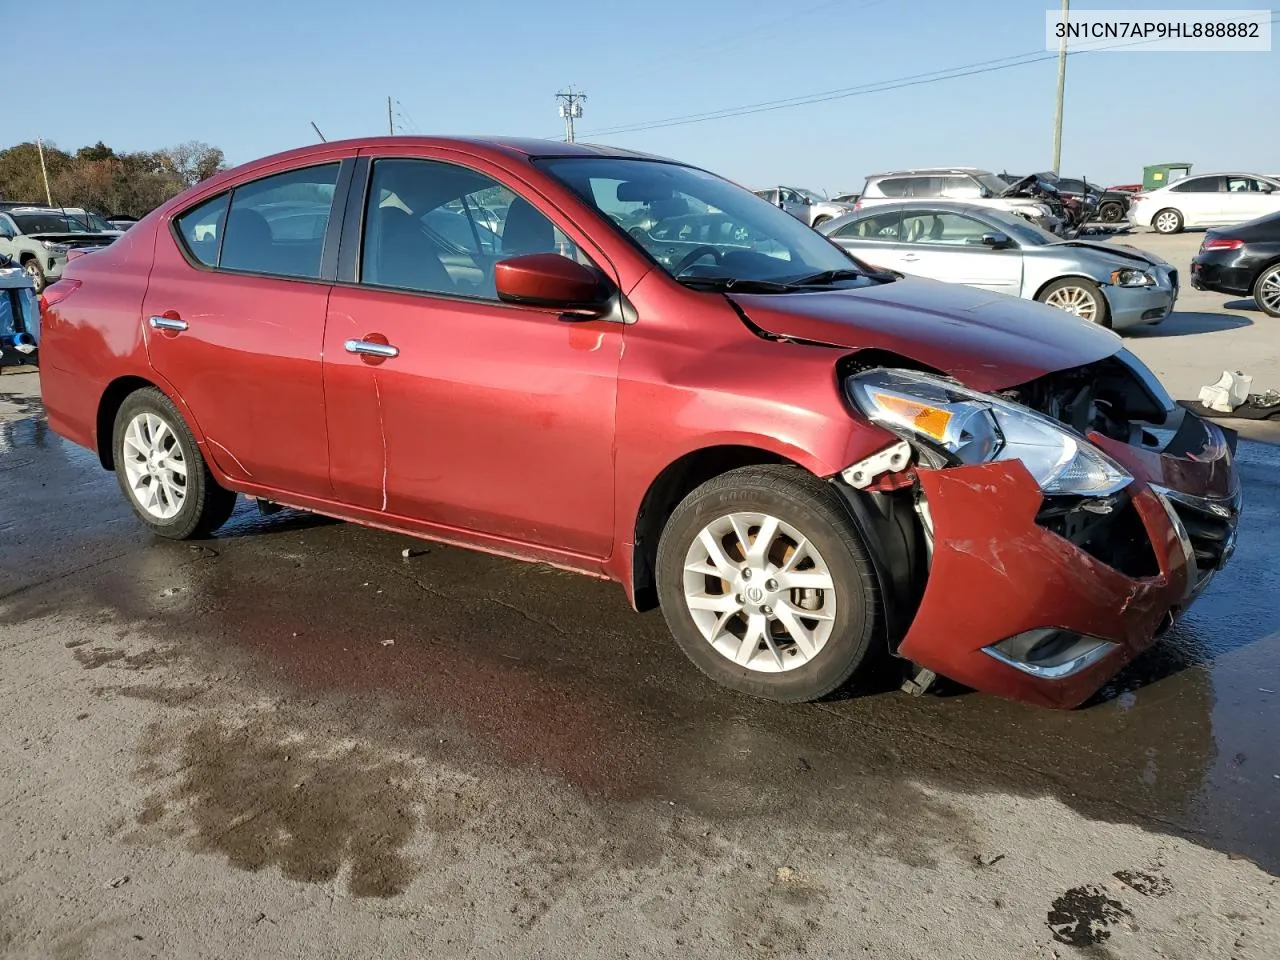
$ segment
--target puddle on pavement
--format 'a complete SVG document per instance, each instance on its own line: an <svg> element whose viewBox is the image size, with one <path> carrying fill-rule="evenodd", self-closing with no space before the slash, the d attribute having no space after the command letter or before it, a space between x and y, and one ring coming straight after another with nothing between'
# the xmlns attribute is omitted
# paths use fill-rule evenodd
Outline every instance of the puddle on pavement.
<svg viewBox="0 0 1280 960"><path fill-rule="evenodd" d="M405 538L286 511L266 518L245 503L217 538L195 545L155 542L137 534L111 477L54 439L31 466L0 473L0 504L41 470L60 483L27 495L27 515L43 517L70 544L116 543L125 553L60 586L28 589L9 598L7 614L16 621L69 610L134 624L206 672L233 658L233 684L276 686L292 704L312 704L312 719L332 717L333 702L360 716L360 738L375 755L338 754L333 778L319 772L344 731L329 720L325 739L306 729L305 710L290 725L235 728L208 721L153 749L192 765L188 779L159 786L166 821L184 810L198 843L252 870L273 863L292 875L329 879L344 861L372 896L409 879L396 851L414 825L396 751L437 757L455 768L548 773L610 809L621 803L669 800L719 821L782 816L793 826L842 832L855 844L913 863L926 863L937 843L962 839L967 826L930 788L1054 795L1089 816L1142 823L1248 856L1273 873L1280 871L1280 837L1274 836L1280 754L1275 717L1280 691L1280 606L1274 601L1280 504L1276 449L1242 443L1246 506L1236 559L1161 646L1132 665L1087 709L1061 714L972 694L914 699L893 692L797 707L761 703L718 690L684 660L657 615L635 616L614 585L435 545L404 561ZM177 705L198 704L204 688L185 677L141 683L135 674L102 690ZM309 782L311 807L336 838L334 847L291 818L294 782ZM20 543L28 571L55 563L43 541ZM81 507L69 532L64 484ZM115 661L102 664L98 674L125 677Z"/></svg>

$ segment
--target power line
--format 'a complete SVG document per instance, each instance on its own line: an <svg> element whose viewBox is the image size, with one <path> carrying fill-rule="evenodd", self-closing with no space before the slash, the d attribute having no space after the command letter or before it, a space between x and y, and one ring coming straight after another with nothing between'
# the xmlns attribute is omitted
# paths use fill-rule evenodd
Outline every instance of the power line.
<svg viewBox="0 0 1280 960"><path fill-rule="evenodd" d="M590 131L589 137L636 132L749 115L922 85L971 76L1057 59L1058 54L1039 50L888 80L870 82L861 85L777 100L737 106L698 114L692 114ZM1163 38L1153 38L1068 52L1067 57L1156 42Z"/></svg>

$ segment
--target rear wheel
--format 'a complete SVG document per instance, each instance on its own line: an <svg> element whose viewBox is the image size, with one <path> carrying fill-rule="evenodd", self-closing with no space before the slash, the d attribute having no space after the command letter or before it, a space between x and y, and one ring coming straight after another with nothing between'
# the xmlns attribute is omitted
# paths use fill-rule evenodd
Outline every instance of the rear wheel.
<svg viewBox="0 0 1280 960"><path fill-rule="evenodd" d="M1125 212L1122 204L1116 201L1109 201L1101 204L1099 211L1099 218L1102 222L1109 223L1116 223L1122 220Z"/></svg>
<svg viewBox="0 0 1280 960"><path fill-rule="evenodd" d="M43 291L46 285L46 278L43 270L37 258L33 256L22 262L22 268L27 275L31 280L37 294Z"/></svg>
<svg viewBox="0 0 1280 960"><path fill-rule="evenodd" d="M1037 299L1047 305L1056 307L1081 318L1108 327L1110 322L1108 306L1099 286L1088 279L1077 277L1071 277L1054 281L1042 289Z"/></svg>
<svg viewBox="0 0 1280 960"><path fill-rule="evenodd" d="M127 397L117 413L113 433L114 462L119 483L136 515L153 533L171 539L185 539L217 530L233 513L237 494L219 487L209 471L194 438L174 404L156 388L144 388Z"/></svg>
<svg viewBox="0 0 1280 960"><path fill-rule="evenodd" d="M783 702L800 702L820 698L844 684L868 657L875 637L882 635L882 610L876 573L863 542L838 494L830 485L794 467L768 466L733 470L698 487L676 508L666 525L657 551L658 592L665 619L681 648L702 671L722 685L755 696Z"/></svg>
<svg viewBox="0 0 1280 960"><path fill-rule="evenodd" d="M1259 307L1263 312L1272 317L1280 317L1280 262L1263 271L1255 280L1252 290L1253 295Z"/></svg>
<svg viewBox="0 0 1280 960"><path fill-rule="evenodd" d="M1156 231L1162 234L1175 234L1180 232L1183 228L1184 223L1183 218L1179 211L1167 208L1158 212L1152 220L1152 225Z"/></svg>

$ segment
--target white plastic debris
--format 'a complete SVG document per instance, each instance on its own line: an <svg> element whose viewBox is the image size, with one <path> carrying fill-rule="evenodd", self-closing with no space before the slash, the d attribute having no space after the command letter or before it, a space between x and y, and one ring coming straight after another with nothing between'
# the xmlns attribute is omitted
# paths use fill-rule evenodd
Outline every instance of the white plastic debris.
<svg viewBox="0 0 1280 960"><path fill-rule="evenodd" d="M1224 371L1221 377L1216 383L1200 388L1199 400L1205 407L1223 413L1230 413L1249 399L1253 378L1240 371Z"/></svg>

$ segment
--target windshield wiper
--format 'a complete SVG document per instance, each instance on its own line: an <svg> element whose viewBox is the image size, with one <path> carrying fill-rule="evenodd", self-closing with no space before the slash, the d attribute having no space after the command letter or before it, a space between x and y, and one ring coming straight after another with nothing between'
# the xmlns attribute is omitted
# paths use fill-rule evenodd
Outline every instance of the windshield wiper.
<svg viewBox="0 0 1280 960"><path fill-rule="evenodd" d="M823 271L791 281L794 286L821 286L848 279L856 279L874 275L860 270L849 268L842 268Z"/></svg>
<svg viewBox="0 0 1280 960"><path fill-rule="evenodd" d="M794 284L746 278L724 277L685 276L676 278L680 283L690 287L725 292L733 291L747 293L778 293L792 291L799 288Z"/></svg>

